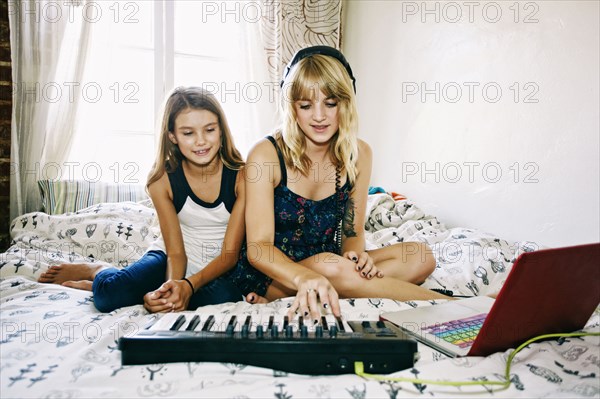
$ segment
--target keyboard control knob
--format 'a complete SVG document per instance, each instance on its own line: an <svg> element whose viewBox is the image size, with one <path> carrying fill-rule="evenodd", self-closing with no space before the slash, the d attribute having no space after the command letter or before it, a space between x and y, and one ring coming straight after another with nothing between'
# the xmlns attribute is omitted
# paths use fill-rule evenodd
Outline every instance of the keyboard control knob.
<svg viewBox="0 0 600 399"><path fill-rule="evenodd" d="M288 337L292 337L293 335L293 327L292 325L288 325L285 330L285 336Z"/></svg>
<svg viewBox="0 0 600 399"><path fill-rule="evenodd" d="M242 326L241 335L243 338L248 338L249 334L249 329L247 324L245 324Z"/></svg>
<svg viewBox="0 0 600 399"><path fill-rule="evenodd" d="M273 337L277 337L279 336L279 332L278 327L277 325L273 325L271 329L271 336Z"/></svg>
<svg viewBox="0 0 600 399"><path fill-rule="evenodd" d="M308 337L308 329L306 325L302 325L301 328L300 333L301 337L305 337L304 338Z"/></svg>
<svg viewBox="0 0 600 399"><path fill-rule="evenodd" d="M323 335L323 327L320 325L318 325L315 329L315 336L318 337L322 337Z"/></svg>
<svg viewBox="0 0 600 399"><path fill-rule="evenodd" d="M257 328L256 333L256 337L259 338L263 338L264 334L264 330L262 325L258 325Z"/></svg>
<svg viewBox="0 0 600 399"><path fill-rule="evenodd" d="M339 328L335 325L331 325L329 329L329 333L330 337L334 337L333 338L337 337L338 329Z"/></svg>

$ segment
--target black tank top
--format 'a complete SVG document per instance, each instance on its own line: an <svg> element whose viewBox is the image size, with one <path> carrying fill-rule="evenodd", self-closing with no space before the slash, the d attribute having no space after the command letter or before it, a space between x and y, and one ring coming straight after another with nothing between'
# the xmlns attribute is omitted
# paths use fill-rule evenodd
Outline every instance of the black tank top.
<svg viewBox="0 0 600 399"><path fill-rule="evenodd" d="M173 201L177 214L182 209L188 197L190 197L196 203L206 208L212 208L217 207L222 201L227 209L231 214L236 198L235 191L236 178L238 171L230 169L225 165L223 165L220 190L218 198L212 203L206 202L196 196L192 190L185 176L181 163L174 171L168 174L168 176L173 194Z"/></svg>

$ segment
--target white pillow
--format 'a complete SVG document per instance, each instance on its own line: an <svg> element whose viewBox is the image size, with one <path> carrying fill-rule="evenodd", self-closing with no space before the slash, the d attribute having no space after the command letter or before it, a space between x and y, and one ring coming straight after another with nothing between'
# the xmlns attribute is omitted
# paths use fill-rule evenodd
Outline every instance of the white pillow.
<svg viewBox="0 0 600 399"><path fill-rule="evenodd" d="M68 212L75 212L95 204L108 202L112 203L128 201L137 202L148 199L144 186L140 184L126 184L99 182L91 182L83 180L39 180L38 184L40 191L43 207L43 211L48 214L60 214Z"/></svg>

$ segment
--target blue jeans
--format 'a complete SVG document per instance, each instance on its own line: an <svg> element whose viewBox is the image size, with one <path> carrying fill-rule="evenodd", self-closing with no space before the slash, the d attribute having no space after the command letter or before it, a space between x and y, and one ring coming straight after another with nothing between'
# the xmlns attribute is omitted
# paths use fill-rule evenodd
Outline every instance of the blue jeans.
<svg viewBox="0 0 600 399"><path fill-rule="evenodd" d="M102 312L109 312L122 307L140 304L144 303L143 298L145 294L158 288L165 280L167 264L167 255L161 251L148 251L138 261L123 269L111 268L102 270L95 276L92 287L94 302L97 309ZM193 310L200 306L230 302L236 302L242 300L242 294L236 285L223 276L222 276L201 287L190 299L188 309Z"/></svg>

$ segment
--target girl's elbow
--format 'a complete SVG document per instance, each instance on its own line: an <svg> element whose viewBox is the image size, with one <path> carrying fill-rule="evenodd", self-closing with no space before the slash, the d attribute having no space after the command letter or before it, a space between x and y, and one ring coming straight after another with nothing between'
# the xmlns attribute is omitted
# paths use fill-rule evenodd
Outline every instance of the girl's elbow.
<svg viewBox="0 0 600 399"><path fill-rule="evenodd" d="M249 263L254 267L259 270L264 266L265 262L269 262L269 260L274 260L273 253L274 244L262 243L256 243L251 245L249 241L247 248L247 258Z"/></svg>

